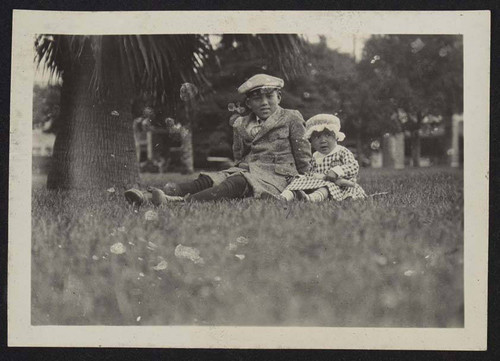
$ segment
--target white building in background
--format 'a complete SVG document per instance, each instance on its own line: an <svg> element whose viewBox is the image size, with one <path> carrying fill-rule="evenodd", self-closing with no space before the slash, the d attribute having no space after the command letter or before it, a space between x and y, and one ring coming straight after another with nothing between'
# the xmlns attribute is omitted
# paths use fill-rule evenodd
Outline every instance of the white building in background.
<svg viewBox="0 0 500 361"><path fill-rule="evenodd" d="M454 114L452 117L452 146L449 151L451 158L451 167L459 167L461 164L461 153L463 155L463 114Z"/></svg>

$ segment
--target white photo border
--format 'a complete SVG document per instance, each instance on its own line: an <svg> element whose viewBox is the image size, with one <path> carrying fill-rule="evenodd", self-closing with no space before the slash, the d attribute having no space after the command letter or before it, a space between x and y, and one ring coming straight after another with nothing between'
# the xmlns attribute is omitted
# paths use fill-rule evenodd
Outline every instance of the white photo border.
<svg viewBox="0 0 500 361"><path fill-rule="evenodd" d="M489 126L490 30L490 11L181 11L81 12L13 10L9 193L8 312L8 346L212 348L323 349L376 349L485 350L487 345L488 198L489 194ZM35 34L146 34L150 33L167 34L203 33L208 34L233 33L368 34L462 34L464 42L464 284L465 320L463 328L369 328L285 327L109 326L31 326L31 212L33 67Z"/></svg>

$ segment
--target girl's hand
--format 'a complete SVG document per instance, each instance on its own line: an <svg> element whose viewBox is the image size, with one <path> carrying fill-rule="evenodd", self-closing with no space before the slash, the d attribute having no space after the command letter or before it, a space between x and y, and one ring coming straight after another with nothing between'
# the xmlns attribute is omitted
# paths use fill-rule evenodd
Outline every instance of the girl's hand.
<svg viewBox="0 0 500 361"><path fill-rule="evenodd" d="M340 177L333 171L331 171L326 174L326 179L330 181L335 181Z"/></svg>
<svg viewBox="0 0 500 361"><path fill-rule="evenodd" d="M348 180L344 178L338 178L334 183L339 186L346 187L355 187L356 184L352 181Z"/></svg>
<svg viewBox="0 0 500 361"><path fill-rule="evenodd" d="M312 177L316 179L323 180L325 180L325 174L319 173L313 173Z"/></svg>

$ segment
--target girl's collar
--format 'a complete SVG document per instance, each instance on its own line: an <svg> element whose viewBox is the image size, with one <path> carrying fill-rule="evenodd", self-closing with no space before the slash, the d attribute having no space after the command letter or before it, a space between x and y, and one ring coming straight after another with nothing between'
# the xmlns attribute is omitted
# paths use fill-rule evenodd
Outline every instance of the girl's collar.
<svg viewBox="0 0 500 361"><path fill-rule="evenodd" d="M329 153L325 155L326 154L319 153L321 152L315 151L313 154L313 158L316 160L321 160L328 156L329 156L338 152L339 151L341 146L337 144L333 150Z"/></svg>

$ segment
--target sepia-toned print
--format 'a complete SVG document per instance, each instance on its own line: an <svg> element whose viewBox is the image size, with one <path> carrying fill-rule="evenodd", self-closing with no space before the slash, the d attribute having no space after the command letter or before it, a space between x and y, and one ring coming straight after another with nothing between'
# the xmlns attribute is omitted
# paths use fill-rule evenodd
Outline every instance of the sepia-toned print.
<svg viewBox="0 0 500 361"><path fill-rule="evenodd" d="M26 312L22 322L9 317L9 328L30 331L10 340L17 344L69 345L72 330L63 326L90 327L96 332L73 345L196 347L411 348L412 329L420 343L415 348L480 349L485 313L474 321L480 332L473 338L467 301L470 289L467 270L485 270L487 240L485 212L474 225L466 223L466 213L487 208L487 193L471 187L468 178L473 170L487 171L488 157L478 130L488 128L487 98L475 104L468 89L471 59L466 47L468 28L438 26L418 32L390 26L380 32L382 19L394 19L395 25L409 13L352 13L372 25L361 31L353 24L350 33L341 12L331 14L344 27L342 32L320 24L309 30L285 26L239 29L199 24L187 33L164 26L152 31L139 31L131 20L131 29L62 31L45 26L34 26L31 37L19 40L26 52L31 41L30 77L19 77L12 89L28 88L29 97L13 96L14 109L20 109L19 98L32 102L31 122L20 118L11 124L25 155L16 159L25 166L11 172L12 200L23 188L32 213L16 219L23 240L26 277L12 270L9 282L18 274L28 299L14 307L14 297L22 293L20 285L9 292L9 309ZM28 341L47 326L54 326L66 341ZM163 344L154 335L148 343L134 335L153 332L149 326L162 326L163 335L178 335ZM471 226L479 229L481 254L470 251ZM106 334L106 326L126 326L121 340ZM303 12L288 21L316 18L325 25L325 15ZM475 297L486 301L486 271ZM314 341L296 341L304 331L317 335ZM468 162L475 152L463 144L477 144L478 163ZM19 20L35 16L37 12L19 12ZM260 13L233 13L244 20ZM487 189L487 179L477 174L482 189ZM435 13L420 13L421 19L431 20ZM450 22L459 14L449 13L442 20ZM191 344L186 341L196 334L201 336ZM476 87L487 92L487 82ZM22 260L10 253L14 264Z"/></svg>

